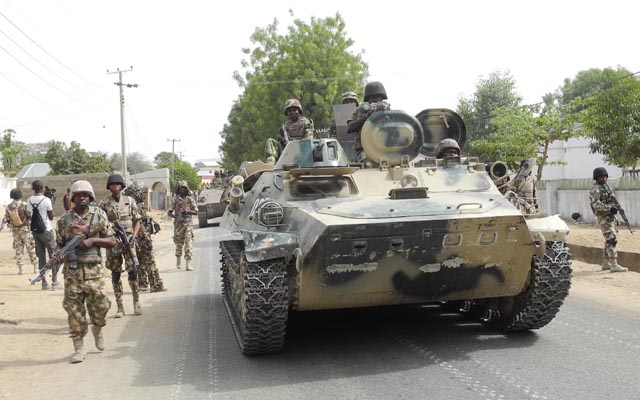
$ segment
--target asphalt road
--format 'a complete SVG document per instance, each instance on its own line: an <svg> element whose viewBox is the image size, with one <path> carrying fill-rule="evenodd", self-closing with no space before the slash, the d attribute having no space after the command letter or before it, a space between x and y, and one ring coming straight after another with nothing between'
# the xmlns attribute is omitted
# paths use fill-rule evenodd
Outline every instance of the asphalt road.
<svg viewBox="0 0 640 400"><path fill-rule="evenodd" d="M69 353L41 368L21 367L33 376L33 386L1 391L2 398L36 398L71 399L87 397L97 399L306 399L640 399L640 382L637 378L637 367L640 356L640 317L598 307L570 296L558 315L547 327L533 332L505 335L437 307L419 307L304 313L294 315L290 320L285 349L281 354L249 358L240 354L221 296L218 243L224 231L217 227L195 230L195 272L170 269L162 272L169 291L164 293L144 294L144 316L128 316L119 320L110 319L106 330L108 350L98 354L89 340L90 353L84 363L73 365L67 363ZM173 262L172 249L159 252L158 259L164 266ZM0 367L0 386L3 379Z"/></svg>

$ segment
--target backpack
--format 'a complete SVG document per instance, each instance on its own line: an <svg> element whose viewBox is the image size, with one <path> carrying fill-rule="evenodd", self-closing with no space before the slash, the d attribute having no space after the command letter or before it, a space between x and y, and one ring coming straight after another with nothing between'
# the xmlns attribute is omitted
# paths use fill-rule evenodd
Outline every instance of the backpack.
<svg viewBox="0 0 640 400"><path fill-rule="evenodd" d="M9 217L10 222L13 227L21 227L26 225L25 220L25 216L23 211L21 207L17 208L15 208L7 209L7 213Z"/></svg>
<svg viewBox="0 0 640 400"><path fill-rule="evenodd" d="M41 233L46 231L46 226L42 218L38 208L40 204L44 199L43 199L35 205L31 203L32 207L32 214L31 218L30 227L31 231L37 233Z"/></svg>

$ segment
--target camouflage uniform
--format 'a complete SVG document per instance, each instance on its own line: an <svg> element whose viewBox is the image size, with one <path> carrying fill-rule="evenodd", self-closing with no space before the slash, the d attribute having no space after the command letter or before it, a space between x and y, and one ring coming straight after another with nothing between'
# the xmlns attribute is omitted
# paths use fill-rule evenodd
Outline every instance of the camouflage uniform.
<svg viewBox="0 0 640 400"><path fill-rule="evenodd" d="M134 269L132 260L126 260L123 251L121 244L111 249L107 247L106 254L107 258L106 263L106 267L111 271L113 288L118 309L118 314L124 315L124 311L122 299L123 293L123 286L121 280L122 265L124 259L129 283L132 294L135 313L140 315L139 308L139 288L137 278L137 271ZM141 217L135 200L128 196L121 194L120 199L116 199L112 196L107 197L101 201L99 207L106 212L108 218L111 223L117 223L123 227L126 233L128 239L133 233L133 225L142 218ZM136 249L132 248L134 254Z"/></svg>
<svg viewBox="0 0 640 400"><path fill-rule="evenodd" d="M25 201L13 199L11 203L7 205L5 212L5 218L11 226L11 230L13 235L13 249L15 253L19 274L22 274L24 263L24 248L26 248L31 262L34 267L34 273L36 272L35 267L38 263L35 251L35 243L28 223L30 212ZM16 211L17 212L22 223L18 225L14 225L14 222L10 215L11 214L15 215Z"/></svg>
<svg viewBox="0 0 640 400"><path fill-rule="evenodd" d="M76 249L77 262L71 262L68 256L64 259L63 275L65 284L63 306L68 315L69 333L71 338L82 338L87 334L88 328L86 317L87 310L93 326L102 327L106 325L106 316L111 304L106 294L102 268L102 259L99 247L94 246L86 250ZM67 229L72 223L85 226L100 226L99 231L94 234L102 238L113 236L114 232L105 212L95 206L90 206L88 212L83 216L79 216L73 209L67 212L57 221L56 238L58 246L62 247L77 233Z"/></svg>
<svg viewBox="0 0 640 400"><path fill-rule="evenodd" d="M390 110L390 105L387 101L382 101L375 104L375 109L371 109L371 104L366 102L359 106L356 110L353 115L348 121L348 123L362 119L366 119L361 126L354 131L350 131L350 133L355 132L356 136L355 138L354 149L356 156L355 162L364 162L367 157L362 145L361 134L362 126L368 117L375 112L387 110Z"/></svg>
<svg viewBox="0 0 640 400"><path fill-rule="evenodd" d="M175 251L175 255L178 259L182 256L184 247L184 256L185 260L192 260L192 242L193 238L192 223L192 218L191 214L184 215L181 219L179 216L184 211L197 210L197 206L193 196L189 193L183 197L179 194L175 195L172 202L171 208L174 212L175 217L174 222L174 234L173 238L176 246Z"/></svg>
<svg viewBox="0 0 640 400"><path fill-rule="evenodd" d="M602 185L596 183L590 192L590 203L592 210L596 216L605 240L603 256L603 269L609 269L610 266L617 261L617 252L615 247L617 243L617 235L618 233L615 216L612 212L612 205L607 203L608 197Z"/></svg>

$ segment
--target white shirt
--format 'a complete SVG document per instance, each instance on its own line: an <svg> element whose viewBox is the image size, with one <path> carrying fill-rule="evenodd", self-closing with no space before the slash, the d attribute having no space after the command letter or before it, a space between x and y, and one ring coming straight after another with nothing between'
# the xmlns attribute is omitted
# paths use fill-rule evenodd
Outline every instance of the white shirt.
<svg viewBox="0 0 640 400"><path fill-rule="evenodd" d="M39 203L38 210L45 224L47 232L52 230L51 221L48 216L48 212L53 210L52 204L50 199L41 193L30 196L27 202L29 211L31 212L33 207L31 207Z"/></svg>

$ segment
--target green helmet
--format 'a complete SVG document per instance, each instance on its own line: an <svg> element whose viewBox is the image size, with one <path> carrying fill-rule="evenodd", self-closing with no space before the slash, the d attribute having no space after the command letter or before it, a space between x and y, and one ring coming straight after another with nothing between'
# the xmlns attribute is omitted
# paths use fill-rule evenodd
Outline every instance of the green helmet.
<svg viewBox="0 0 640 400"><path fill-rule="evenodd" d="M388 99L385 88L382 83L377 81L372 81L374 82L370 82L365 86L364 95L363 97L365 102L370 102L370 99L375 96L381 96L383 100Z"/></svg>
<svg viewBox="0 0 640 400"><path fill-rule="evenodd" d="M300 115L303 112L300 101L297 99L290 99L286 101L284 109L284 114L288 116L288 109L293 107L298 108Z"/></svg>
<svg viewBox="0 0 640 400"><path fill-rule="evenodd" d="M124 195L131 197L139 204L144 203L143 189L139 184L135 183L131 185L127 186L127 187L123 192Z"/></svg>
<svg viewBox="0 0 640 400"><path fill-rule="evenodd" d="M356 93L350 91L348 92L343 93L342 98L342 104L346 104L346 100L355 100L356 108L359 104L359 102Z"/></svg>
<svg viewBox="0 0 640 400"><path fill-rule="evenodd" d="M439 142L436 153L436 158L442 158L445 151L445 150L450 149L455 149L457 153L458 157L460 154L460 148L456 140L449 138L448 138L441 140L440 143Z"/></svg>
<svg viewBox="0 0 640 400"><path fill-rule="evenodd" d="M593 179L595 180L599 177L605 176L608 177L608 173L606 169L603 167L598 167L593 170Z"/></svg>
<svg viewBox="0 0 640 400"><path fill-rule="evenodd" d="M108 191L110 186L112 184L120 184L123 189L126 185L123 177L119 174L113 174L108 177L106 188Z"/></svg>

